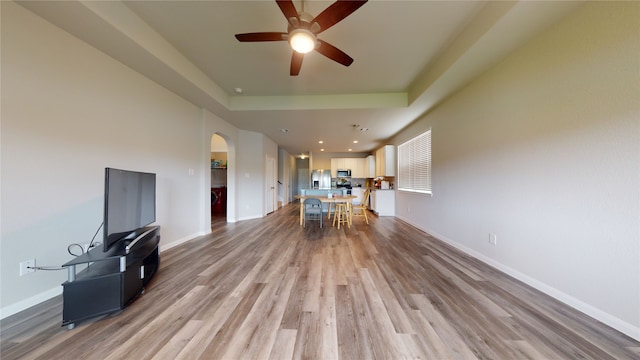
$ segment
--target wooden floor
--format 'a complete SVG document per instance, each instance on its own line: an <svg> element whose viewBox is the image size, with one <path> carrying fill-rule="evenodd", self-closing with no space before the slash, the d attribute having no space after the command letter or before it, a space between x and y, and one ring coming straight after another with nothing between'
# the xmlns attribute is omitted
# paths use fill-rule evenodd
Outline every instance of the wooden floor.
<svg viewBox="0 0 640 360"><path fill-rule="evenodd" d="M640 344L612 329L536 291L394 218L372 218L369 227L359 217L350 229L318 228L315 223L303 228L298 226L298 205L289 205L264 218L229 224L218 222L212 228L213 234L163 251L160 270L142 296L120 314L78 325L73 331L61 326L61 301L59 297L2 321L1 360L21 359L386 359L640 359Z"/></svg>

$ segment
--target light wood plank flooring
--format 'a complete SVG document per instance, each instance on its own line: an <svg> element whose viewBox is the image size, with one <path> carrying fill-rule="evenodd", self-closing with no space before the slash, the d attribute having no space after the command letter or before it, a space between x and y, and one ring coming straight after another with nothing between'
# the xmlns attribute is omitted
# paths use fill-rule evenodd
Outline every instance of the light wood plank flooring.
<svg viewBox="0 0 640 360"><path fill-rule="evenodd" d="M218 222L212 227L212 234L165 251L161 254L161 268L143 295L120 314L80 324L73 331L61 326L61 297L56 298L2 321L0 357L4 360L17 359L454 359L640 359L640 344L612 329L558 302L396 219L371 217L370 226L357 218L352 227L338 230L329 226L319 229L314 222L304 229L298 225L298 205L291 204L264 218L229 224Z"/></svg>

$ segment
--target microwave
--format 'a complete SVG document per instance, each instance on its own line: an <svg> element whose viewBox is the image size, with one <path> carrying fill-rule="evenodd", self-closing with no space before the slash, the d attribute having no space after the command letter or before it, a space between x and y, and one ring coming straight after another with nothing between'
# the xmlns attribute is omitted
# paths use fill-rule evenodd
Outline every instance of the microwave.
<svg viewBox="0 0 640 360"><path fill-rule="evenodd" d="M337 177L351 177L351 170L349 169L338 169L337 172Z"/></svg>

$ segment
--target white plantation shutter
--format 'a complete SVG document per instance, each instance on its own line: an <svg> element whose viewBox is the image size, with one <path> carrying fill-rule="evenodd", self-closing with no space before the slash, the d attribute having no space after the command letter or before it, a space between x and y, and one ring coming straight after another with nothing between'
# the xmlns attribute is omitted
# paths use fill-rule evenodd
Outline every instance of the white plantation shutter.
<svg viewBox="0 0 640 360"><path fill-rule="evenodd" d="M432 194L431 177L431 128L428 131L398 146L398 189L408 191L418 192Z"/></svg>

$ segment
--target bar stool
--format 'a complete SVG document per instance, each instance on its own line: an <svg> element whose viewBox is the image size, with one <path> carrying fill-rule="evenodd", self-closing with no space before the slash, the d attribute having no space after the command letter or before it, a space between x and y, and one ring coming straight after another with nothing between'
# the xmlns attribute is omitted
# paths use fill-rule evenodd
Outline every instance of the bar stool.
<svg viewBox="0 0 640 360"><path fill-rule="evenodd" d="M334 219L333 220L332 226L335 226L337 221L337 228L340 229L340 225L346 223L350 229L351 222L350 219L350 209L349 202L341 202L339 203L335 203Z"/></svg>

